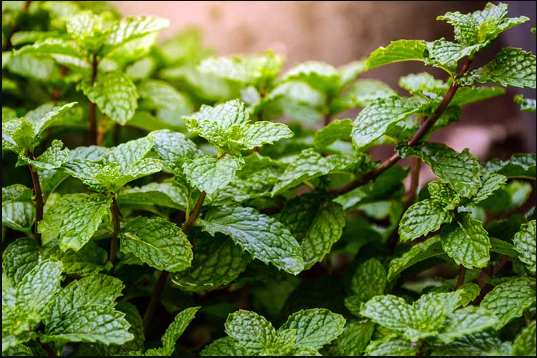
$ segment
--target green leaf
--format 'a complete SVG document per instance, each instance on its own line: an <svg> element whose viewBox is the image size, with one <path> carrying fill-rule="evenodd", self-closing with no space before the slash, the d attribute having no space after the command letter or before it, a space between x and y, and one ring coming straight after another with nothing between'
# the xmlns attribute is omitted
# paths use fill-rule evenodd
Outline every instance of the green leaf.
<svg viewBox="0 0 537 358"><path fill-rule="evenodd" d="M366 71L366 60L360 60L358 61L354 61L342 66L338 67L338 71L340 76L340 85L339 83L341 89L345 88L348 84L352 82L361 74Z"/></svg>
<svg viewBox="0 0 537 358"><path fill-rule="evenodd" d="M519 253L518 252L515 248L515 246L510 243L496 238L490 237L491 247L490 251L513 257L518 257Z"/></svg>
<svg viewBox="0 0 537 358"><path fill-rule="evenodd" d="M149 133L148 137L153 138L154 143L153 150L159 155L167 169L174 173L182 171L183 164L188 160L200 156L202 153L191 140L187 139L182 133L173 132L168 130L160 130Z"/></svg>
<svg viewBox="0 0 537 358"><path fill-rule="evenodd" d="M315 61L307 61L293 67L284 74L282 81L293 81L295 80L307 83L312 87L328 95L331 95L337 92L339 88L340 75L336 68L326 63Z"/></svg>
<svg viewBox="0 0 537 358"><path fill-rule="evenodd" d="M266 121L262 121L251 124L241 133L244 137L241 144L247 149L252 149L267 144L272 144L282 139L293 137L293 133L286 124L276 123Z"/></svg>
<svg viewBox="0 0 537 358"><path fill-rule="evenodd" d="M108 212L112 201L111 197L107 197L97 194L67 194L61 198L57 205L47 211L39 225L38 229L40 233L55 236L59 236L59 246L64 251L71 249L78 252L92 237L97 230L104 217Z"/></svg>
<svg viewBox="0 0 537 358"><path fill-rule="evenodd" d="M356 297L357 296L360 301L365 302L378 295L383 295L387 284L386 270L377 259L372 258L359 265L354 274L351 281L351 289Z"/></svg>
<svg viewBox="0 0 537 358"><path fill-rule="evenodd" d="M377 67L396 62L416 60L420 61L424 61L425 57L425 53L428 49L425 41L417 40L398 40L390 43L386 48L381 47L371 53L367 60L366 67L367 71Z"/></svg>
<svg viewBox="0 0 537 358"><path fill-rule="evenodd" d="M185 209L188 198L186 191L184 188L170 181L159 183L153 182L143 186L123 189L118 196L118 204L123 205L137 206L152 205L161 206L185 211Z"/></svg>
<svg viewBox="0 0 537 358"><path fill-rule="evenodd" d="M249 352L246 348L242 347L238 342L231 337L225 337L216 340L209 345L205 347L203 351L199 354L202 356L247 356Z"/></svg>
<svg viewBox="0 0 537 358"><path fill-rule="evenodd" d="M62 321L64 313L65 314L83 307L91 306L114 307L116 304L115 300L122 295L121 292L124 286L120 279L102 274L89 276L74 281L62 289L61 293L57 295L50 309L47 313L47 325L55 321Z"/></svg>
<svg viewBox="0 0 537 358"><path fill-rule="evenodd" d="M271 195L275 196L295 187L308 180L327 174L331 171L341 166L346 167L355 161L348 160L349 158L340 156L324 157L312 149L305 149L292 161L283 173L279 176L278 180L274 186ZM341 163L338 163L338 159L342 159Z"/></svg>
<svg viewBox="0 0 537 358"><path fill-rule="evenodd" d="M456 70L458 61L463 58L467 57L471 57L477 52L484 48L488 44L479 44L468 46L448 41L443 38L433 42L430 46L430 50L429 57L426 62L431 65L443 68L452 73Z"/></svg>
<svg viewBox="0 0 537 358"><path fill-rule="evenodd" d="M292 234L302 247L302 253L306 269L321 261L325 255L329 253L333 244L340 238L345 224L345 213L341 205L333 202L324 202L313 194L312 196L303 196L288 202L280 214L282 224L288 227Z"/></svg>
<svg viewBox="0 0 537 358"><path fill-rule="evenodd" d="M265 52L267 53L254 55L245 55L225 57L209 58L202 61L198 68L203 73L205 73L228 80L239 83L245 87L252 85L259 90L265 90L278 75L281 69L283 62L283 57L270 51Z"/></svg>
<svg viewBox="0 0 537 358"><path fill-rule="evenodd" d="M144 342L145 340L143 326L143 322L136 306L128 302L121 302L115 307L119 311L125 313L125 318L130 325L129 331L135 338L121 345L112 344L103 347L104 355L118 355L125 354L125 352L140 351L144 349Z"/></svg>
<svg viewBox="0 0 537 358"><path fill-rule="evenodd" d="M470 199L470 204L476 204L484 200L490 196L496 191L502 187L507 181L507 177L503 176L503 175L486 171L482 173L481 178L482 185L474 196Z"/></svg>
<svg viewBox="0 0 537 358"><path fill-rule="evenodd" d="M536 354L536 321L534 321L526 327L516 338L513 344L513 349L512 356L532 356Z"/></svg>
<svg viewBox="0 0 537 358"><path fill-rule="evenodd" d="M13 202L15 203L2 204L2 225L21 232L31 235L32 231L31 229L34 223L35 219L35 209L33 204L29 202Z"/></svg>
<svg viewBox="0 0 537 358"><path fill-rule="evenodd" d="M216 289L221 286L226 285L233 281L245 270L247 265L251 260L250 254L244 253L242 248L234 243L231 239L218 235L213 238L207 238L203 236L196 239L195 245L193 249L193 259L191 267L181 272L172 275L172 279L173 283L180 287L182 291L193 292L201 292Z"/></svg>
<svg viewBox="0 0 537 358"><path fill-rule="evenodd" d="M244 160L243 158L231 155L227 155L219 159L210 155L198 157L192 160L187 161L183 166L185 175L189 183L201 191L211 194L223 188L236 178L236 172L241 169L244 164Z"/></svg>
<svg viewBox="0 0 537 358"><path fill-rule="evenodd" d="M418 113L424 110L427 104L417 99L407 99L394 97L376 100L360 112L354 123L352 136L353 142L358 148L363 148L367 146L387 132L391 126L403 120L413 114Z"/></svg>
<svg viewBox="0 0 537 358"><path fill-rule="evenodd" d="M374 322L383 326L415 342L420 339L435 335L435 332L428 332L427 326L421 328L419 320L419 313L417 309L407 304L403 298L389 295L377 296L368 301L361 309L361 315L369 318ZM425 329L423 332L421 329Z"/></svg>
<svg viewBox="0 0 537 358"><path fill-rule="evenodd" d="M342 333L335 342L336 348L339 354L343 356L358 356L363 354L369 342L374 331L374 324L369 321L347 320L345 327Z"/></svg>
<svg viewBox="0 0 537 358"><path fill-rule="evenodd" d="M345 319L340 315L325 309L309 309L307 310L302 310L291 315L288 319L286 323L281 326L279 330L288 329L296 329L297 335L296 345L308 347L317 350L336 339L343 331L345 324Z"/></svg>
<svg viewBox="0 0 537 358"><path fill-rule="evenodd" d="M385 341L371 341L367 347L365 352L367 356L416 356L419 351L419 346L411 342L405 340L397 339Z"/></svg>
<svg viewBox="0 0 537 358"><path fill-rule="evenodd" d="M536 158L535 154L528 153L526 154L514 154L509 160L501 161L495 158L484 165L485 170L501 174L509 178L519 178L536 179Z"/></svg>
<svg viewBox="0 0 537 358"><path fill-rule="evenodd" d="M141 98L146 101L140 106L145 109L157 111L157 117L162 118L168 116L173 116L178 125L181 123L178 117L191 113L193 109L193 106L188 97L183 94L166 82L155 80L146 80L138 85L138 91Z"/></svg>
<svg viewBox="0 0 537 358"><path fill-rule="evenodd" d="M434 349L431 355L434 356L507 356L511 355L511 345L508 343L502 343L502 341L489 332L480 332L459 338L450 343Z"/></svg>
<svg viewBox="0 0 537 358"><path fill-rule="evenodd" d="M259 354L272 348L272 344L277 335L277 333L272 324L263 317L254 312L242 310L236 312L229 315L225 324L225 329L226 333L251 354Z"/></svg>
<svg viewBox="0 0 537 358"><path fill-rule="evenodd" d="M321 152L326 150L334 143L339 140L347 141L351 139L352 127L353 129L352 121L349 119L345 119L341 120L335 120L330 123L315 133L313 142L315 149Z"/></svg>
<svg viewBox="0 0 537 358"><path fill-rule="evenodd" d="M466 149L460 153L440 143L420 143L413 147L403 147L400 151L403 158L409 155L416 156L421 159L429 165L432 171L439 179L448 183L463 197L471 197L476 194L481 186L480 171L480 167L476 158Z"/></svg>
<svg viewBox="0 0 537 358"><path fill-rule="evenodd" d="M69 19L66 24L67 33L82 47L96 52L101 47L105 40L105 36L107 35L107 28L109 24L107 21L105 13L100 15L95 14L91 11L82 11Z"/></svg>
<svg viewBox="0 0 537 358"><path fill-rule="evenodd" d="M66 160L69 155L69 149L63 147L62 141L58 140L53 140L50 147L42 154L34 160L28 158L27 161L35 168L42 170L50 170L59 168Z"/></svg>
<svg viewBox="0 0 537 358"><path fill-rule="evenodd" d="M105 47L103 53L107 53L116 47L126 44L126 43L145 36L152 33L160 31L169 26L169 20L151 16L131 16L123 18L115 23L110 29L109 34L104 45Z"/></svg>
<svg viewBox="0 0 537 358"><path fill-rule="evenodd" d="M391 281L397 277L401 272L417 263L418 263L432 257L442 255L444 252L441 246L440 236L435 236L413 246L412 246L410 250L405 253L399 258L395 258L390 262L388 274L388 281Z"/></svg>
<svg viewBox="0 0 537 358"><path fill-rule="evenodd" d="M530 99L526 98L522 95L518 95L514 97L515 102L521 106L519 110L532 113L536 114L536 100L534 99Z"/></svg>
<svg viewBox="0 0 537 358"><path fill-rule="evenodd" d="M465 85L470 85L477 82L482 83L492 82L504 86L508 86L522 88L536 88L536 57L531 53L518 48L506 47L501 50L497 55L495 59L483 67L475 70L471 70L458 80Z"/></svg>
<svg viewBox="0 0 537 358"><path fill-rule="evenodd" d="M17 322L20 324L25 321L31 325L38 324L46 313L50 302L54 299L54 295L60 290L60 282L62 278L62 266L60 262L47 260L41 262L25 275L16 287L15 300L15 306L23 322Z"/></svg>
<svg viewBox="0 0 537 358"><path fill-rule="evenodd" d="M461 201L460 195L448 184L440 180L436 180L429 183L427 187L431 197L432 201L442 206L445 211L454 210L458 206Z"/></svg>
<svg viewBox="0 0 537 358"><path fill-rule="evenodd" d="M72 274L82 276L90 276L107 269L108 255L107 251L101 248L95 242L90 242L85 245L78 251L71 250L63 251L61 250L57 241L56 240L52 240L43 247L43 257L46 259L51 259L61 261L63 265L63 271L67 274Z"/></svg>
<svg viewBox="0 0 537 358"><path fill-rule="evenodd" d="M24 54L16 56L12 56L6 66L9 71L10 72L20 76L28 78L35 81L47 83L54 83L60 80L60 74L59 67L53 59L51 58L29 54Z"/></svg>
<svg viewBox="0 0 537 358"><path fill-rule="evenodd" d="M513 319L522 316L525 310L535 305L536 300L535 285L535 280L527 278L520 278L508 281L497 286L490 292L485 297L481 303L482 307L495 314L499 322L495 325L495 329L499 330Z"/></svg>
<svg viewBox="0 0 537 358"><path fill-rule="evenodd" d="M434 94L447 91L447 85L441 80L435 79L431 74L424 72L416 74L412 74L399 78L399 86L403 88L413 95L419 94L430 93L434 93Z"/></svg>
<svg viewBox="0 0 537 358"><path fill-rule="evenodd" d="M457 105L461 106L464 105L481 101L495 97L500 96L505 94L505 89L498 87L462 87L458 89L452 101L450 107Z"/></svg>
<svg viewBox="0 0 537 358"><path fill-rule="evenodd" d="M389 98L397 95L397 93L391 89L388 85L378 80L368 79L362 79L356 81L345 94L333 99L331 104L330 111L332 115L349 109L365 107L377 99L382 98Z"/></svg>
<svg viewBox="0 0 537 358"><path fill-rule="evenodd" d="M130 79L122 73L118 72L99 73L94 84L87 82L81 82L76 88L82 91L89 100L97 105L100 111L117 123L124 125L132 118L137 108L137 100L139 96L136 87Z"/></svg>
<svg viewBox="0 0 537 358"><path fill-rule="evenodd" d="M483 227L481 221L471 218L471 214L463 213L456 216L456 221L444 227L441 234L442 246L444 250L457 264L461 264L470 269L475 267L480 268L486 267L490 259L490 255L489 251L491 246L488 234Z"/></svg>
<svg viewBox="0 0 537 358"><path fill-rule="evenodd" d="M95 342L105 344L122 344L133 339L134 335L128 332L130 325L125 318L125 314L116 310L112 307L97 305L92 305L88 306L84 306L65 312L59 320L55 320L46 326L45 333L41 337L42 343L55 342Z"/></svg>
<svg viewBox="0 0 537 358"><path fill-rule="evenodd" d="M163 347L166 352L165 356L166 355L171 356L175 349L176 342L186 329L190 323L194 318L196 313L201 307L191 307L182 311L176 315L174 320L169 326L166 330L161 340Z"/></svg>
<svg viewBox="0 0 537 358"><path fill-rule="evenodd" d="M480 307L473 306L469 306L454 312L448 316L438 336L438 339L445 343L449 343L461 337L475 333L480 332L492 327L498 323L498 320L494 314Z"/></svg>
<svg viewBox="0 0 537 358"><path fill-rule="evenodd" d="M136 217L129 221L120 235L120 247L122 253L131 253L150 266L162 271L175 272L181 271L190 266L193 258L192 247L185 234L173 223L158 217Z"/></svg>
<svg viewBox="0 0 537 358"><path fill-rule="evenodd" d="M536 270L536 220L532 220L527 223L522 225L519 232L514 236L513 242L515 246L516 250L519 254L518 258L526 265L529 271L535 274Z"/></svg>
<svg viewBox="0 0 537 358"><path fill-rule="evenodd" d="M15 287L24 277L28 273L37 265L40 258L39 248L35 240L28 238L21 238L16 240L6 247L2 255L2 265L3 271L12 282Z"/></svg>
<svg viewBox="0 0 537 358"><path fill-rule="evenodd" d="M399 226L399 234L402 242L415 239L435 231L439 230L442 224L451 222L453 216L452 212L446 211L446 208L439 203L430 199L426 199L410 206L401 219Z"/></svg>
<svg viewBox="0 0 537 358"><path fill-rule="evenodd" d="M214 236L216 232L220 232L231 237L235 242L249 252L256 258L267 264L272 263L278 268L295 275L304 269L304 262L301 253L301 249L299 244L286 227L279 222L272 218L259 212L252 208L223 206L211 208L201 221L204 230Z"/></svg>

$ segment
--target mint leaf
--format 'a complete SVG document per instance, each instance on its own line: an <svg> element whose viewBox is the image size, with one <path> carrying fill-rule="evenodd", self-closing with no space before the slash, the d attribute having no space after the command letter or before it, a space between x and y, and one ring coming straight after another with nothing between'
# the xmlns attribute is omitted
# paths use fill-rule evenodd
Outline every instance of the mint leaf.
<svg viewBox="0 0 537 358"><path fill-rule="evenodd" d="M240 310L229 315L225 324L225 329L226 333L251 354L259 354L272 348L272 343L275 338L277 333L272 324L263 317L251 311Z"/></svg>
<svg viewBox="0 0 537 358"><path fill-rule="evenodd" d="M399 258L394 259L390 262L387 280L391 281L397 277L401 272L417 263L432 257L442 255L444 252L441 246L440 236L435 236L425 241L412 246L410 250L405 253Z"/></svg>
<svg viewBox="0 0 537 358"><path fill-rule="evenodd" d="M345 324L345 319L340 315L325 309L311 309L299 311L289 317L286 323L281 326L279 330L290 329L296 329L297 333L296 345L308 347L317 350L337 338L343 331Z"/></svg>
<svg viewBox="0 0 537 358"><path fill-rule="evenodd" d="M185 210L186 204L188 200L186 189L170 181L159 183L153 182L140 187L126 188L121 191L118 196L118 204L123 205L136 206L153 205L171 208L181 210Z"/></svg>
<svg viewBox="0 0 537 358"><path fill-rule="evenodd" d="M160 130L149 133L148 137L152 138L154 142L153 150L159 155L167 169L173 173L182 172L182 168L185 161L192 159L202 154L202 153L191 140L187 139L182 133L173 132L168 130Z"/></svg>
<svg viewBox="0 0 537 358"><path fill-rule="evenodd" d="M481 185L480 172L480 167L476 158L466 149L460 153L440 143L421 143L413 147L404 147L399 151L403 158L409 155L418 157L428 164L435 175L440 179L450 184L462 197L470 197L476 194Z"/></svg>
<svg viewBox="0 0 537 358"><path fill-rule="evenodd" d="M353 142L359 149L367 146L380 137L394 124L403 120L413 114L423 111L427 104L417 99L408 99L393 97L389 98L376 100L360 112L354 123L352 136Z"/></svg>
<svg viewBox="0 0 537 358"><path fill-rule="evenodd" d="M306 269L312 266L316 263L322 261L325 255L329 253L332 246L341 236L345 222L345 213L341 205L333 202L324 202L316 196L309 196L295 199L287 203L281 213L281 223L288 227L292 234L302 247L302 254Z"/></svg>
<svg viewBox="0 0 537 358"><path fill-rule="evenodd" d="M15 287L26 275L29 272L36 266L37 266L40 258L39 248L35 240L28 238L20 238L13 242L8 246L7 246L2 254L2 265L3 271L12 282Z"/></svg>
<svg viewBox="0 0 537 358"><path fill-rule="evenodd" d="M71 250L63 251L61 250L57 241L53 240L43 246L43 258L61 261L63 266L63 271L67 274L72 274L82 276L89 276L108 269L107 265L108 259L108 253L94 242L90 242L85 245L78 251Z"/></svg>
<svg viewBox="0 0 537 358"><path fill-rule="evenodd" d="M93 85L88 82L82 82L76 87L86 95L90 101L96 104L101 112L117 123L124 125L133 117L137 107L137 100L139 96L135 86L127 76L119 72L111 72L100 74Z"/></svg>
<svg viewBox="0 0 537 358"><path fill-rule="evenodd" d="M88 306L83 306L63 313L60 320L55 320L46 326L45 334L42 335L41 340L44 343L53 341L58 342L95 342L105 344L122 344L133 339L135 337L127 330L131 327L125 318L125 314L116 310L112 307L97 305L92 305Z"/></svg>
<svg viewBox="0 0 537 358"><path fill-rule="evenodd" d="M433 42L430 46L430 55L426 62L431 65L443 68L452 73L456 71L458 61L463 58L468 57L473 57L474 54L484 48L488 44L478 44L470 46L466 46L448 41L443 38Z"/></svg>
<svg viewBox="0 0 537 358"><path fill-rule="evenodd" d="M38 228L39 232L45 234L53 236L59 236L59 246L64 251L71 249L75 251L79 250L89 241L100 225L104 217L108 212L112 199L98 194L68 194L63 196L58 204L46 212Z"/></svg>
<svg viewBox="0 0 537 358"><path fill-rule="evenodd" d="M536 179L536 158L535 154L514 154L509 160L501 161L497 159L493 159L484 165L485 170L501 174L509 178L519 178Z"/></svg>
<svg viewBox="0 0 537 358"><path fill-rule="evenodd" d="M460 195L452 188L449 184L439 180L436 180L429 183L427 187L433 202L443 207L445 211L450 210L454 210L458 206L461 201Z"/></svg>
<svg viewBox="0 0 537 358"><path fill-rule="evenodd" d="M535 340L536 332L536 321L534 321L530 324L518 335L513 343L513 349L512 356L531 356L535 354L536 350L536 338Z"/></svg>
<svg viewBox="0 0 537 358"><path fill-rule="evenodd" d="M346 356L358 356L363 354L369 342L374 331L374 324L369 321L347 320L344 330L335 342L337 353Z"/></svg>
<svg viewBox="0 0 537 358"><path fill-rule="evenodd" d="M413 240L429 233L439 230L442 224L451 222L453 214L445 209L441 204L430 199L426 199L410 206L403 216L399 225L399 233L401 241Z"/></svg>
<svg viewBox="0 0 537 358"><path fill-rule="evenodd" d="M511 354L511 347L509 343L504 343L494 335L487 331L485 331L461 337L450 343L434 349L431 355L434 356L507 356Z"/></svg>
<svg viewBox="0 0 537 358"><path fill-rule="evenodd" d="M319 90L323 93L330 95L336 92L339 88L339 80L340 78L337 69L330 65L319 61L307 61L293 67L284 74L282 81L296 80L304 82L308 84L312 87Z"/></svg>
<svg viewBox="0 0 537 358"><path fill-rule="evenodd" d="M498 323L498 320L494 314L480 307L469 306L454 312L448 316L438 336L438 339L445 343L449 343L460 337L483 331L494 326Z"/></svg>
<svg viewBox="0 0 537 358"><path fill-rule="evenodd" d="M527 223L522 225L519 232L514 236L513 242L515 246L516 250L519 254L519 258L527 267L530 272L535 273L536 269L536 221L532 220Z"/></svg>
<svg viewBox="0 0 537 358"><path fill-rule="evenodd" d="M131 253L150 266L162 271L174 272L181 271L190 266L193 256L190 242L187 240L186 236L179 227L168 221L158 217L136 217L129 221L120 235L121 253Z"/></svg>
<svg viewBox="0 0 537 358"><path fill-rule="evenodd" d="M14 230L20 231L30 236L32 235L32 226L35 220L35 209L32 203L28 202L16 202L12 203L2 204L2 225L10 228Z"/></svg>
<svg viewBox="0 0 537 358"><path fill-rule="evenodd" d="M243 158L231 155L227 155L220 159L210 155L206 155L187 161L183 166L186 177L189 183L201 191L211 194L226 186L235 179L237 171L241 169L244 164L244 160Z"/></svg>
<svg viewBox="0 0 537 358"><path fill-rule="evenodd" d="M225 337L216 340L206 347L204 349L200 354L202 356L247 356L249 353L248 349L241 346L236 340L231 337Z"/></svg>
<svg viewBox="0 0 537 358"><path fill-rule="evenodd" d="M107 31L108 24L104 15L97 15L90 11L82 11L69 19L66 24L66 28L67 32L81 47L89 49L96 52L104 42Z"/></svg>
<svg viewBox="0 0 537 358"><path fill-rule="evenodd" d="M479 268L486 267L490 259L490 255L489 251L491 247L490 241L487 233L479 220L474 219L467 213L463 213L456 216L456 221L444 227L441 234L442 246L444 250L457 264L461 264L470 269L475 267Z"/></svg>
<svg viewBox="0 0 537 358"><path fill-rule="evenodd" d="M293 132L285 124L279 123L274 123L266 121L260 121L252 124L245 129L242 134L245 139L241 142L246 149L251 149L262 146L264 144L272 144L282 139L293 137Z"/></svg>
<svg viewBox="0 0 537 358"><path fill-rule="evenodd" d="M405 340L397 339L382 341L371 341L367 347L365 352L367 356L415 356L419 351L419 347L415 344L411 342Z"/></svg>
<svg viewBox="0 0 537 358"><path fill-rule="evenodd" d="M231 237L235 242L249 252L256 258L267 264L272 263L278 268L295 275L304 269L304 263L299 244L286 227L274 219L266 215L260 213L252 208L223 206L211 208L201 221L203 229L214 236L216 232L220 232Z"/></svg>
<svg viewBox="0 0 537 358"><path fill-rule="evenodd" d="M69 149L65 148L63 150L63 143L59 140L53 140L50 147L42 154L34 160L30 159L26 159L32 166L40 170L50 170L59 168L66 160L69 155Z"/></svg>
<svg viewBox="0 0 537 358"><path fill-rule="evenodd" d="M534 99L530 99L526 98L522 95L518 95L514 97L515 102L520 105L520 110L523 111L532 113L536 114L536 100Z"/></svg>
<svg viewBox="0 0 537 358"><path fill-rule="evenodd" d="M436 94L440 94L438 93L447 90L447 85L441 80L435 79L431 74L424 72L416 74L412 74L399 78L399 86L403 88L413 95L418 94L424 94L428 95L429 93Z"/></svg>
<svg viewBox="0 0 537 358"><path fill-rule="evenodd" d="M536 57L531 53L518 48L507 47L502 49L497 55L495 59L483 67L475 70L468 71L464 76L460 78L460 82L467 86L477 82L482 83L486 83L490 82L499 84L503 86L508 86L522 88L536 88Z"/></svg>
<svg viewBox="0 0 537 358"><path fill-rule="evenodd" d="M386 270L378 260L374 259L370 259L359 265L354 274L351 281L351 289L356 297L357 296L360 301L365 302L374 297L383 294L387 284Z"/></svg>
<svg viewBox="0 0 537 358"><path fill-rule="evenodd" d="M335 114L349 109L356 108L365 107L375 100L381 98L389 98L397 95L397 93L391 89L388 85L378 80L370 79L359 79L348 89L345 94L339 96L333 99L330 109L330 113Z"/></svg>
<svg viewBox="0 0 537 358"><path fill-rule="evenodd" d="M526 309L535 305L536 296L535 293L535 280L528 278L520 278L508 281L497 286L485 296L480 306L495 314L498 319L495 329L499 330L513 319L522 316Z"/></svg>
<svg viewBox="0 0 537 358"><path fill-rule="evenodd" d="M374 68L388 64L397 62L413 60L423 61L425 58L425 53L428 49L425 41L417 40L398 40L390 43L386 48L381 47L371 53L367 60L366 69L368 71Z"/></svg>
<svg viewBox="0 0 537 358"><path fill-rule="evenodd" d="M191 267L172 276L172 281L184 291L191 292L201 292L216 289L221 286L226 285L233 281L245 270L247 265L251 260L250 254L244 253L242 248L234 243L233 240L218 235L213 238L207 238L203 236L198 238L193 249L193 259Z"/></svg>
<svg viewBox="0 0 537 358"><path fill-rule="evenodd" d="M320 130L315 133L313 142L315 149L322 152L329 148L332 144L339 140L350 140L353 127L351 119L344 119L342 120L335 120L331 122Z"/></svg>
<svg viewBox="0 0 537 358"><path fill-rule="evenodd" d="M482 185L474 196L470 199L470 204L476 204L484 200L490 196L496 191L502 187L507 181L506 177L500 174L488 172L482 172L481 179Z"/></svg>
<svg viewBox="0 0 537 358"><path fill-rule="evenodd" d="M186 329L187 327L194 318L196 313L201 307L192 307L186 309L182 311L176 315L174 320L169 326L166 330L161 340L162 341L163 349L162 355L171 356L175 350L176 342Z"/></svg>

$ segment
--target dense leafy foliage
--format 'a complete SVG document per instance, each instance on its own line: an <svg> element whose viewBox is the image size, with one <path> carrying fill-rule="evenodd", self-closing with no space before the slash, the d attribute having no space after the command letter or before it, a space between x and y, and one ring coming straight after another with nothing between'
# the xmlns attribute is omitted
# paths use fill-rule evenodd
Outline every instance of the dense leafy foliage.
<svg viewBox="0 0 537 358"><path fill-rule="evenodd" d="M314 60L299 64L282 73L284 58L273 52L219 58L201 44L199 32L189 30L155 46L158 34L169 21L151 16L122 17L104 2L25 2L2 2L2 355L110 355L159 356L182 355L338 355L535 355L536 213L529 200L536 176L536 155L524 153L484 162L470 152L427 141L430 134L460 119L462 106L505 94L504 87L536 88L536 56L520 48L502 48L489 63L479 68L471 62L503 32L528 21L528 17L508 18L506 4L487 4L484 10L468 14L451 12L437 18L453 26L454 41L399 40L373 51L369 57L338 68ZM407 97L378 80L358 78L364 71L402 61L420 61L448 72L446 83L426 72L404 76L399 82ZM438 179L419 185L414 167L409 191L402 183L412 170L395 164L406 157L429 167ZM373 161L367 151L377 145L393 145L395 154L384 163ZM522 110L535 113L535 99L515 97ZM345 110L361 109L355 120L344 118Z"/></svg>

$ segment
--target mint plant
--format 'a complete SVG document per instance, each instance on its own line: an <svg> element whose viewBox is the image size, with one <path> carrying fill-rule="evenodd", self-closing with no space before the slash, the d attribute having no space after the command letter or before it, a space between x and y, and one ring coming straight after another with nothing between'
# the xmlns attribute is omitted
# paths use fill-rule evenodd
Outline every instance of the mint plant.
<svg viewBox="0 0 537 358"><path fill-rule="evenodd" d="M464 119L464 106L507 94L507 87L536 88L536 55L519 48L502 48L481 68L473 62L505 31L528 22L528 17L508 17L508 5L488 3L483 10L467 14L452 11L437 18L453 26L454 40L398 40L376 50L367 57L339 67L312 60L283 70L285 58L273 52L219 57L203 45L199 31L189 29L157 45L157 34L169 25L167 20L149 16L122 18L107 2L25 2L3 2L2 106L2 355L86 355L91 356L250 355L311 356L410 355L535 355L536 215L532 195L536 174L536 154L516 152L505 158L477 158L467 149L460 151L429 140L432 133ZM403 61L419 61L447 72L444 80L425 72L403 76L397 90L378 80L359 78L365 71ZM395 153L383 162L372 160L368 150L380 145L391 146ZM535 99L514 96L522 111L535 112ZM436 178L428 183L420 183L420 166L427 165ZM360 109L354 121L341 115L349 109ZM412 158L411 166L398 165L404 158Z"/></svg>

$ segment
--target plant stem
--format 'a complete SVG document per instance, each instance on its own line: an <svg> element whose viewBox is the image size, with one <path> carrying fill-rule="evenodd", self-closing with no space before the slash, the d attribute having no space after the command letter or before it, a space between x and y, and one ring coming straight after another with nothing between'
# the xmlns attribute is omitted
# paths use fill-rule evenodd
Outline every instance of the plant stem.
<svg viewBox="0 0 537 358"><path fill-rule="evenodd" d="M6 49L9 50L13 47L11 40L14 34L19 30L18 27L18 18L17 21L13 26L12 30L6 41ZM22 8L21 9L21 14L26 13L29 9L30 5L32 1L25 1Z"/></svg>
<svg viewBox="0 0 537 358"><path fill-rule="evenodd" d="M97 145L97 134L96 111L96 105L90 100L88 110L89 125L90 137L90 145ZM91 84L93 85L95 81L97 74L98 64L97 55L94 53L92 56L92 67Z"/></svg>
<svg viewBox="0 0 537 358"><path fill-rule="evenodd" d="M53 90L53 92L51 98L53 102L58 102L60 98L61 93L59 87L55 87ZM60 66L60 78L63 78L65 75L67 71L67 67L63 66Z"/></svg>
<svg viewBox="0 0 537 358"><path fill-rule="evenodd" d="M429 131L433 127L435 123L447 108L460 86L457 82L453 82L440 104L434 112L420 127L408 142L407 145L412 146L416 145ZM338 188L331 190L330 193L336 196L345 194L375 179L400 160L401 158L397 152L378 167L367 173L361 178L359 178ZM468 57L459 74L460 75L467 71L472 61L473 60Z"/></svg>
<svg viewBox="0 0 537 358"><path fill-rule="evenodd" d="M326 113L325 115L324 113L323 120L323 125L326 126L331 123L331 117L330 113Z"/></svg>
<svg viewBox="0 0 537 358"><path fill-rule="evenodd" d="M457 290L464 284L466 272L466 268L461 264L459 268L458 280L456 286L456 290Z"/></svg>
<svg viewBox="0 0 537 358"><path fill-rule="evenodd" d="M105 131L106 117L103 113L100 118L99 125L97 130L97 134L96 145L101 146L104 140Z"/></svg>
<svg viewBox="0 0 537 358"><path fill-rule="evenodd" d="M114 194L112 203L112 207L113 225L114 225L113 232L111 239L110 248L110 252L109 261L114 265L117 257L117 245L118 237L120 230L120 226L119 211L117 203L116 194Z"/></svg>
<svg viewBox="0 0 537 358"><path fill-rule="evenodd" d="M185 222L182 227L182 231L186 234L191 228L199 215L200 212L205 198L207 194L203 191L204 192L201 192L199 197L196 203L194 208Z"/></svg>
<svg viewBox="0 0 537 358"><path fill-rule="evenodd" d="M414 158L412 171L411 176L411 181L409 190L407 195L407 199L406 206L409 207L413 204L417 195L419 184L420 175L421 167L421 159L419 158Z"/></svg>
<svg viewBox="0 0 537 358"><path fill-rule="evenodd" d="M53 350L48 344L41 342L42 341L38 338L36 338L36 341L37 343L40 347L46 354L48 356L56 356L55 352Z"/></svg>
<svg viewBox="0 0 537 358"><path fill-rule="evenodd" d="M34 228L34 238L39 246L41 246L41 236L38 232L38 224L43 218L43 214L44 202L38 174L37 170L30 165L29 165L35 197L34 196L34 201L36 209L36 214ZM33 153L29 150L28 155L29 159L35 160Z"/></svg>

